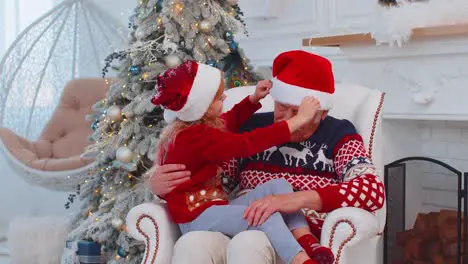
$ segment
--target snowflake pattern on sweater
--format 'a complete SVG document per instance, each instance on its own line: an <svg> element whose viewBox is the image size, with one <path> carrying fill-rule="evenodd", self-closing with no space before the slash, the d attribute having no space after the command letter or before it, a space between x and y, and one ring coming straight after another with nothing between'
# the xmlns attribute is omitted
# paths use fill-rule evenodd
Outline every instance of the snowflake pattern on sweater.
<svg viewBox="0 0 468 264"><path fill-rule="evenodd" d="M310 225L316 225L315 229L320 230L323 220L327 213L341 207L357 207L372 212L381 208L384 204L385 194L383 185L377 176L376 171L367 152L361 137L357 133L353 125L348 120L341 120L328 116L320 125L316 132L309 139L299 143L289 143L274 147L245 159L232 160L223 164L225 174L223 180L224 187L230 192L238 186L241 193L275 178L284 178L292 185L295 190L316 190L322 198L323 206L321 213L306 211L306 215L311 218ZM241 132L250 131L256 128L263 127L273 123L273 113L255 114L242 128Z"/></svg>

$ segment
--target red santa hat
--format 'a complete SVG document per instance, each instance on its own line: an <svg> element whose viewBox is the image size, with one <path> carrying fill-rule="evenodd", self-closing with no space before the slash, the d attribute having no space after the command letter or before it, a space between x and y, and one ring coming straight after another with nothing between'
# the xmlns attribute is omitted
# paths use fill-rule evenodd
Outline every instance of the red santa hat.
<svg viewBox="0 0 468 264"><path fill-rule="evenodd" d="M156 94L151 100L153 104L162 106L164 109L164 119L168 122L172 122L177 118L183 121L190 122L200 120L204 115L208 109L220 87L222 80L221 72L217 69L204 64L198 63L194 61L188 60L175 68L169 69L157 78Z"/></svg>
<svg viewBox="0 0 468 264"><path fill-rule="evenodd" d="M273 63L273 86L270 92L275 101L282 103L294 105L300 105L304 97L311 96L317 98L320 102L322 110L329 110L332 106L331 98L335 91L334 80L331 63L326 59L320 56L305 51L297 50L281 53L275 59Z"/></svg>

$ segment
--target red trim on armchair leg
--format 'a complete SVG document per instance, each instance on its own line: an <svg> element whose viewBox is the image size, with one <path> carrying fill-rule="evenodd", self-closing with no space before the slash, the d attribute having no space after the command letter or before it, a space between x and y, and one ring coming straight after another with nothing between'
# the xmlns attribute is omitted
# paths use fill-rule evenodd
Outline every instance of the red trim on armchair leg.
<svg viewBox="0 0 468 264"><path fill-rule="evenodd" d="M374 116L371 133L369 143L369 156L372 161L372 156L373 144L376 126L380 116L384 101L385 95L385 93L382 93L381 96L378 107Z"/></svg>
<svg viewBox="0 0 468 264"><path fill-rule="evenodd" d="M352 222L349 220L345 219L337 221L334 225L333 225L330 238L329 245L328 245L331 250L334 240L334 238L337 226L343 223L349 224L352 229L352 232L346 239L342 241L338 249L337 253L335 257L335 264L339 264L339 262L341 257L342 251L346 244L354 238L356 234L356 229Z"/></svg>
<svg viewBox="0 0 468 264"><path fill-rule="evenodd" d="M155 261L158 252L159 246L159 227L155 219L150 216L145 214L139 217L136 224L137 229L140 234L145 237L146 241L145 245L146 247L145 253L144 264L153 264ZM148 255L150 251L149 249L150 245L150 237L146 234L142 230L140 225L143 219L145 219L145 218L149 219L153 224L156 231L156 245L154 245L154 253L152 257L151 262L147 262L149 257Z"/></svg>

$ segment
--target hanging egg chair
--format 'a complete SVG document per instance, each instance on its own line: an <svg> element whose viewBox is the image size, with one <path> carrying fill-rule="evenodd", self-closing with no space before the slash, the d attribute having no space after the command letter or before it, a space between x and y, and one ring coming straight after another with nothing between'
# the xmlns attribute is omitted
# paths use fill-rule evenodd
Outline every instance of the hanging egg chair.
<svg viewBox="0 0 468 264"><path fill-rule="evenodd" d="M81 159L81 154L86 146L92 143L87 138L92 132L91 125L94 120L84 119L92 112L91 106L104 98L108 87L107 81L99 77L107 55L125 45L124 28L91 0L65 0L33 23L21 33L8 50L0 63L0 128L1 149L12 168L29 183L57 191L72 191L77 187L94 167L93 161Z"/></svg>

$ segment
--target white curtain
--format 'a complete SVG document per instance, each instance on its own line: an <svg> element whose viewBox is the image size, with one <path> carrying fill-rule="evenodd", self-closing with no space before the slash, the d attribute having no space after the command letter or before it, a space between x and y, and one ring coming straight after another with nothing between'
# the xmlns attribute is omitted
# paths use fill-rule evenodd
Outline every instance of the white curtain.
<svg viewBox="0 0 468 264"><path fill-rule="evenodd" d="M0 61L22 31L32 24L43 15L52 9L59 0L0 0ZM16 131L15 129L24 125L17 121L22 119L15 118L8 116L8 113L18 113L17 103L6 102L6 114L4 118L3 125ZM54 107L53 94L52 88L44 87L45 92L40 103L36 105L36 108L44 108L44 111L48 113L52 111ZM31 96L26 89L16 89L12 88L13 91L9 97L28 98ZM31 126L29 135L21 135L33 139L38 136L43 128L43 124ZM21 100L22 103L20 109L21 111L26 113L31 105L27 103L33 100ZM12 101L18 102L17 99Z"/></svg>
<svg viewBox="0 0 468 264"><path fill-rule="evenodd" d="M53 7L57 0L0 0L0 58L2 57L8 48L13 42L20 32L28 26L34 21Z"/></svg>

